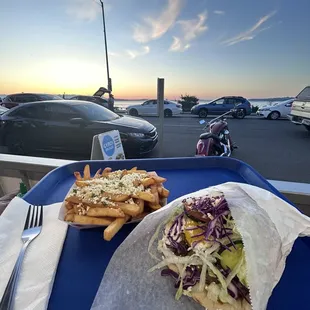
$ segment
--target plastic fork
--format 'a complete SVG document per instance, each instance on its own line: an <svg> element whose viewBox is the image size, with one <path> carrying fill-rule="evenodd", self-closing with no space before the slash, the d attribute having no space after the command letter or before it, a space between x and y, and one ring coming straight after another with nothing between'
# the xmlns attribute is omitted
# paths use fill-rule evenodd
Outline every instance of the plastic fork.
<svg viewBox="0 0 310 310"><path fill-rule="evenodd" d="M2 298L0 305L0 310L9 310L13 309L14 298L16 291L18 281L23 259L27 248L32 241L40 234L42 228L43 216L43 206L36 206L30 205L28 211L23 232L21 237L23 244L23 246L20 252L9 280Z"/></svg>

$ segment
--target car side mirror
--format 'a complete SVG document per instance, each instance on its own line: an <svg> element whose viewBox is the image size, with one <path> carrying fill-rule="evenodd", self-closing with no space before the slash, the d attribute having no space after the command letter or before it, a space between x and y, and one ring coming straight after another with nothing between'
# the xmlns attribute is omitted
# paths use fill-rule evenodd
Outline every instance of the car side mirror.
<svg viewBox="0 0 310 310"><path fill-rule="evenodd" d="M71 118L69 122L72 124L81 125L86 125L87 123L84 119L80 118Z"/></svg>

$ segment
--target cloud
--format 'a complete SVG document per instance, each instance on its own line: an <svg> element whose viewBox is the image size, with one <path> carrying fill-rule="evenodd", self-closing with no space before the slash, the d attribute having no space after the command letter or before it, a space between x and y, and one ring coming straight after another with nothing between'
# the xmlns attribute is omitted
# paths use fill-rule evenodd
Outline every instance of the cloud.
<svg viewBox="0 0 310 310"><path fill-rule="evenodd" d="M173 41L172 45L171 45L169 50L172 51L183 51L189 48L190 48L190 44L189 43L185 45L184 45L180 38L176 37L173 37Z"/></svg>
<svg viewBox="0 0 310 310"><path fill-rule="evenodd" d="M212 12L215 14L220 15L225 15L225 11L220 10L216 10Z"/></svg>
<svg viewBox="0 0 310 310"><path fill-rule="evenodd" d="M92 21L96 19L97 17L101 12L100 4L93 0L69 0L68 6L66 11L68 15L70 15L76 18L81 20Z"/></svg>
<svg viewBox="0 0 310 310"><path fill-rule="evenodd" d="M108 55L111 57L120 57L121 55L119 53L113 52L108 52Z"/></svg>
<svg viewBox="0 0 310 310"><path fill-rule="evenodd" d="M261 28L261 26L273 16L277 13L274 11L260 18L257 23L248 30L239 34L236 36L231 38L224 41L222 41L222 44L229 46L245 41L251 40L253 39L260 33L271 28L271 26L266 26L268 27Z"/></svg>
<svg viewBox="0 0 310 310"><path fill-rule="evenodd" d="M134 32L133 36L134 40L140 43L145 43L159 38L165 34L174 24L182 8L183 4L183 0L168 0L168 4L161 12L158 17L144 17L144 24L136 24L134 27Z"/></svg>
<svg viewBox="0 0 310 310"><path fill-rule="evenodd" d="M135 50L126 50L126 54L132 59L134 59L140 56L142 56L148 54L150 51L150 47L148 46L144 46L143 45L142 50L139 51Z"/></svg>
<svg viewBox="0 0 310 310"><path fill-rule="evenodd" d="M173 42L169 49L171 51L183 51L187 50L191 45L190 44L193 40L204 32L208 30L207 24L206 26L205 23L207 19L207 13L206 11L200 14L199 14L197 18L196 19L186 20L181 20L177 22L181 27L182 29L182 36L180 37L173 37Z"/></svg>

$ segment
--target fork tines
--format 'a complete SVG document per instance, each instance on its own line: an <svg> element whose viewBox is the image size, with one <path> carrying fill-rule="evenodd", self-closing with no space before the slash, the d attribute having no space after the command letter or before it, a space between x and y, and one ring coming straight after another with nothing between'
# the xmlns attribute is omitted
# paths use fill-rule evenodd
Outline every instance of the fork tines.
<svg viewBox="0 0 310 310"><path fill-rule="evenodd" d="M31 228L36 227L42 226L43 216L43 207L42 205L40 206L29 205L27 216L24 228L24 230Z"/></svg>

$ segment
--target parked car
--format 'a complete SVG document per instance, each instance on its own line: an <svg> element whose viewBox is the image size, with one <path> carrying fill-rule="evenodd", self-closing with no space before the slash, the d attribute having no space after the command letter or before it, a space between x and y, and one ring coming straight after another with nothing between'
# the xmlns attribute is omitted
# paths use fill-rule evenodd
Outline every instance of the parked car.
<svg viewBox="0 0 310 310"><path fill-rule="evenodd" d="M128 106L126 110L129 115L136 116L154 116L158 115L157 106L157 100L148 100L139 105L134 105ZM171 101L165 100L164 101L164 116L166 117L170 117L181 114L182 112L182 105Z"/></svg>
<svg viewBox="0 0 310 310"><path fill-rule="evenodd" d="M1 104L3 106L9 109L19 105L20 104L38 101L49 100L59 100L63 99L59 96L55 95L44 94L24 93L20 93L18 94L14 94L6 96Z"/></svg>
<svg viewBox="0 0 310 310"><path fill-rule="evenodd" d="M8 112L8 109L4 107L0 106L0 115L4 114L7 110Z"/></svg>
<svg viewBox="0 0 310 310"><path fill-rule="evenodd" d="M225 96L212 101L207 103L200 103L191 108L191 113L197 115L202 118L206 118L208 114L220 115L233 109L237 106L237 110L235 114L232 114L232 116L241 119L247 115L251 115L252 110L250 102L246 99L242 97L238 96Z"/></svg>
<svg viewBox="0 0 310 310"><path fill-rule="evenodd" d="M291 111L288 117L292 122L296 124L303 125L309 132L310 130L310 86L307 86L298 94L293 103Z"/></svg>
<svg viewBox="0 0 310 310"><path fill-rule="evenodd" d="M97 104L106 108L108 108L108 101L104 98L99 97L95 96L82 96L78 95L80 96L75 96L70 99L71 100L76 100L89 101Z"/></svg>
<svg viewBox="0 0 310 310"><path fill-rule="evenodd" d="M125 153L129 157L140 155L150 152L155 146L158 139L158 135L155 127L147 121L129 116L120 116L109 110L101 106L90 102L67 100L56 100L52 101L46 101L24 104L9 110L0 117L0 141L1 145L7 146L10 152L17 154L32 154L38 151L59 152L63 152L82 155L89 158L91 151L93 136L105 132L113 130L119 130Z"/></svg>
<svg viewBox="0 0 310 310"><path fill-rule="evenodd" d="M290 99L282 102L278 102L272 105L265 106L261 108L258 109L257 114L258 115L268 119L275 120L279 119L281 117L287 117L291 110L292 104L294 100L295 99Z"/></svg>

